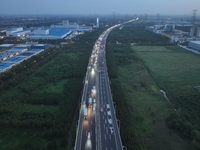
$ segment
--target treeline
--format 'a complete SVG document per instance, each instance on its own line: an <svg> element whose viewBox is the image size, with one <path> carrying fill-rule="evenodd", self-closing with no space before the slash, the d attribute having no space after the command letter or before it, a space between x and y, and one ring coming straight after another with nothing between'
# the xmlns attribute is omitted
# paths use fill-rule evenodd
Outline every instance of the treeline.
<svg viewBox="0 0 200 150"><path fill-rule="evenodd" d="M167 124L168 127L174 130L183 138L190 140L192 144L195 148L199 150L200 148L200 105L200 94L198 93L194 94L192 94L183 96L175 97L173 100L174 105L175 103L175 112L170 115L166 120Z"/></svg>
<svg viewBox="0 0 200 150"><path fill-rule="evenodd" d="M116 43L117 40L119 43L126 44L135 43L138 45L147 45L151 46L158 45L156 46L163 45L174 45L170 43L170 39L169 38L162 35L157 34L152 32L145 29L145 25L143 24L137 23L139 24L133 23L131 24L126 25L121 29L117 28L112 31L110 36L108 37L108 41L111 43Z"/></svg>

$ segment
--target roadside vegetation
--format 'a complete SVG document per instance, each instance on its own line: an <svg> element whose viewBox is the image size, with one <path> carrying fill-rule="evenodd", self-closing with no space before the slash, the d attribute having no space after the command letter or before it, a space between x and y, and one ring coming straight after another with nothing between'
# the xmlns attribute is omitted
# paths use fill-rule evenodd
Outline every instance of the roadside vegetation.
<svg viewBox="0 0 200 150"><path fill-rule="evenodd" d="M190 52L184 50L174 45L169 43L169 39L160 35L149 32L145 30L143 24L134 23L120 29L115 29L110 35L107 42L106 53L109 77L111 78L111 87L113 95L113 99L116 105L117 117L120 120L121 124L120 130L123 143L128 149L169 150L175 150L179 149L183 150L194 149L199 149L199 140L200 142L199 129L199 90L198 85L200 84L199 69L199 56ZM162 90L166 93L167 98L159 91ZM134 42L138 45L133 46L129 44ZM122 44L116 44L115 40L121 43Z"/></svg>
<svg viewBox="0 0 200 150"><path fill-rule="evenodd" d="M0 132L0 149L4 150L18 150L16 149L25 150L47 150L65 149L68 147L70 148L74 146L76 125L72 123L73 119L77 120L78 106L83 86L83 81L87 67L88 61L95 41L104 29L99 29L91 33L90 39L87 39L88 42L70 44L59 48L51 48L35 56L12 68L11 70L0 75L0 130L3 132ZM69 142L68 138L71 138L70 143ZM69 136L70 130L72 135ZM84 35L81 39L84 40Z"/></svg>

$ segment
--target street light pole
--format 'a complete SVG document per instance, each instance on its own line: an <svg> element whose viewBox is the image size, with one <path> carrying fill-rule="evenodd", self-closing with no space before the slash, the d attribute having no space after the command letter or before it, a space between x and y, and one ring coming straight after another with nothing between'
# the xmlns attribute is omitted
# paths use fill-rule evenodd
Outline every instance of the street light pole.
<svg viewBox="0 0 200 150"><path fill-rule="evenodd" d="M118 124L119 127L119 131L120 129L120 120L117 119L117 121L119 125Z"/></svg>

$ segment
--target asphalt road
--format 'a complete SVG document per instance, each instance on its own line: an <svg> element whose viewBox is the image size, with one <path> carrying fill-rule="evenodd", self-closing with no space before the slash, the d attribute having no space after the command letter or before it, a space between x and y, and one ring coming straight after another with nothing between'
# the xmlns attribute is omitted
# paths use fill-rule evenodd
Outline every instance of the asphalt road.
<svg viewBox="0 0 200 150"><path fill-rule="evenodd" d="M114 108L113 103L110 87L110 83L107 71L106 60L105 56L106 52L105 48L107 36L113 28L120 26L116 25L102 33L99 38L94 45L92 53L88 64L88 68L86 74L83 92L82 99L80 107L80 111L76 137L75 148L77 150L122 150L123 148L122 144L121 139ZM88 110L86 120L84 117L84 109L87 108ZM88 99L92 97L92 104L91 108Z"/></svg>

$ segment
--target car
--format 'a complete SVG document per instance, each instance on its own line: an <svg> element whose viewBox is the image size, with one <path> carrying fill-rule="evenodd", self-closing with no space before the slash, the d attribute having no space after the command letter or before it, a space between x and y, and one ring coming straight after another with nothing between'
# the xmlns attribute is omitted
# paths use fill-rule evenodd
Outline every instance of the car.
<svg viewBox="0 0 200 150"><path fill-rule="evenodd" d="M89 131L87 137L89 140L91 136L90 132Z"/></svg>
<svg viewBox="0 0 200 150"><path fill-rule="evenodd" d="M95 111L95 106L93 106L93 111Z"/></svg>
<svg viewBox="0 0 200 150"><path fill-rule="evenodd" d="M95 101L97 100L93 99L93 103L97 102Z"/></svg>
<svg viewBox="0 0 200 150"><path fill-rule="evenodd" d="M103 108L102 109L101 107L100 112L103 112Z"/></svg>

